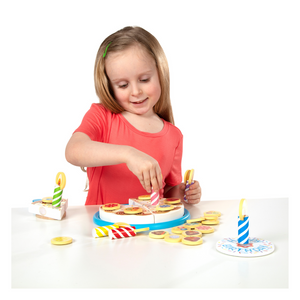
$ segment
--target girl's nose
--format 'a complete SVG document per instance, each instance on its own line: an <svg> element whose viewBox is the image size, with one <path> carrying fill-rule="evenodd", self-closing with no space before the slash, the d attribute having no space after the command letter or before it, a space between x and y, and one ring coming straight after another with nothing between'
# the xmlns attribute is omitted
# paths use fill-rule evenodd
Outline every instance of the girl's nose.
<svg viewBox="0 0 300 300"><path fill-rule="evenodd" d="M131 91L132 96L137 96L141 94L142 92L141 88L137 85L133 85L132 88L132 93Z"/></svg>

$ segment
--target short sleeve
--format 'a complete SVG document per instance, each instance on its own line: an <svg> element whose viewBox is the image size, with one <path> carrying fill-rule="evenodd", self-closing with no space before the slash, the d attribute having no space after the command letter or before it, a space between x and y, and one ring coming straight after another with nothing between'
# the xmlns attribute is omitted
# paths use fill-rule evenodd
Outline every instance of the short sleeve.
<svg viewBox="0 0 300 300"><path fill-rule="evenodd" d="M81 132L87 134L90 138L90 139L94 141L105 142L106 138L107 129L108 123L108 111L100 104L95 104L95 103L91 105L91 108L86 112L81 123L81 125L73 132Z"/></svg>
<svg viewBox="0 0 300 300"><path fill-rule="evenodd" d="M170 186L175 186L181 183L182 181L182 174L181 167L183 148L183 136L181 135L178 145L175 150L172 167L171 168L170 172L166 178L165 179L166 184Z"/></svg>

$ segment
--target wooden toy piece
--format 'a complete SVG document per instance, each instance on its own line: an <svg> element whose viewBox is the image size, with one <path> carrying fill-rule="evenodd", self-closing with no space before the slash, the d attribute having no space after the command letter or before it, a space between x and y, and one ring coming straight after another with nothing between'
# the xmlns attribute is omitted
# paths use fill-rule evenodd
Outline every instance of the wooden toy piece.
<svg viewBox="0 0 300 300"><path fill-rule="evenodd" d="M196 227L201 225L201 222L195 222L193 223L185 223L183 226L190 230L192 230L196 228Z"/></svg>
<svg viewBox="0 0 300 300"><path fill-rule="evenodd" d="M165 198L164 203L167 204L176 204L181 203L181 200L178 198Z"/></svg>
<svg viewBox="0 0 300 300"><path fill-rule="evenodd" d="M183 237L182 242L183 244L188 245L199 245L203 243L203 241L201 237L195 236L191 236L187 237Z"/></svg>
<svg viewBox="0 0 300 300"><path fill-rule="evenodd" d="M205 225L215 225L219 224L219 220L217 219L211 219L213 220L208 220L202 221L202 224Z"/></svg>
<svg viewBox="0 0 300 300"><path fill-rule="evenodd" d="M182 236L181 235L171 234L170 235L166 235L164 238L164 239L166 242L175 243L181 242L182 238Z"/></svg>
<svg viewBox="0 0 300 300"><path fill-rule="evenodd" d="M153 188L152 187L152 192L150 197L151 201L151 205L155 205L159 204L159 198L160 200L159 193L160 192L155 192Z"/></svg>
<svg viewBox="0 0 300 300"><path fill-rule="evenodd" d="M122 228L111 229L108 234L110 238L110 239L114 240L115 239L119 239L128 237L135 236L137 232L148 231L149 229L149 227L140 229L135 229L132 227L120 227Z"/></svg>
<svg viewBox="0 0 300 300"><path fill-rule="evenodd" d="M213 233L214 232L214 228L210 226L202 225L195 227L195 230L199 230L201 233L205 233L205 234L209 233Z"/></svg>
<svg viewBox="0 0 300 300"><path fill-rule="evenodd" d="M174 206L173 205L163 204L165 205L160 205L156 207L156 210L161 211L169 211L174 209Z"/></svg>
<svg viewBox="0 0 300 300"><path fill-rule="evenodd" d="M188 170L185 172L184 179L185 188L184 199L185 202L189 202L188 201L186 194L186 193L189 189L192 184L194 184L193 178L194 176L194 169L190 169L192 170Z"/></svg>
<svg viewBox="0 0 300 300"><path fill-rule="evenodd" d="M178 227L174 227L171 229L172 233L178 234L182 234L182 232L189 230L189 229L184 226L176 226Z"/></svg>
<svg viewBox="0 0 300 300"><path fill-rule="evenodd" d="M120 209L120 204L118 203L108 203L103 205L102 204L102 209L108 211L117 210L115 209Z"/></svg>
<svg viewBox="0 0 300 300"><path fill-rule="evenodd" d="M201 231L197 230L186 230L188 231L183 231L182 234L183 237L194 236L202 237L202 235Z"/></svg>
<svg viewBox="0 0 300 300"><path fill-rule="evenodd" d="M144 200L151 200L151 195L142 195L138 197L138 199L143 201Z"/></svg>
<svg viewBox="0 0 300 300"><path fill-rule="evenodd" d="M205 216L205 220L218 220L218 217L214 216Z"/></svg>
<svg viewBox="0 0 300 300"><path fill-rule="evenodd" d="M52 204L53 198L54 197L45 197L42 199L42 203L48 204Z"/></svg>
<svg viewBox="0 0 300 300"><path fill-rule="evenodd" d="M208 211L204 213L204 217L220 217L221 215L221 213L217 211Z"/></svg>
<svg viewBox="0 0 300 300"><path fill-rule="evenodd" d="M55 245L66 245L72 243L72 241L73 241L71 237L55 237L57 238L53 238L51 241L52 244Z"/></svg>
<svg viewBox="0 0 300 300"><path fill-rule="evenodd" d="M108 236L108 232L110 229L119 228L119 226L117 225L109 225L107 226L103 226L95 228L92 229L92 236L95 238Z"/></svg>
<svg viewBox="0 0 300 300"><path fill-rule="evenodd" d="M142 212L143 211L141 207L131 206L133 207L128 207L124 209L124 213L127 214L138 214Z"/></svg>
<svg viewBox="0 0 300 300"><path fill-rule="evenodd" d="M188 223L200 222L205 220L205 218L203 217L199 217L201 218L192 219L185 221Z"/></svg>
<svg viewBox="0 0 300 300"><path fill-rule="evenodd" d="M168 232L163 230L154 230L156 231L152 231L149 233L149 237L155 239L161 239L165 237L167 234L168 236Z"/></svg>
<svg viewBox="0 0 300 300"><path fill-rule="evenodd" d="M62 172L58 172L56 176L56 180L55 181L58 186L60 186L60 189L63 190L65 188L66 184L66 177L64 173Z"/></svg>
<svg viewBox="0 0 300 300"><path fill-rule="evenodd" d="M118 227L131 227L136 228L132 226L127 223L123 222L117 222L112 225L116 225L118 229Z"/></svg>

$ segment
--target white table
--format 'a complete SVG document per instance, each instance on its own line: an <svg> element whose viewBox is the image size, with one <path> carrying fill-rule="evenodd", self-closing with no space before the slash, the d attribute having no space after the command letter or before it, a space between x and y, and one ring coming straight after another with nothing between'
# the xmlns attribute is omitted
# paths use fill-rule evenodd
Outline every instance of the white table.
<svg viewBox="0 0 300 300"><path fill-rule="evenodd" d="M288 288L288 198L275 199L247 200L250 223L250 237L258 237L272 242L275 246L275 251L270 255L254 258L233 257L218 252L215 248L216 242L225 237L237 237L237 221L239 200L219 201L203 201L195 206L186 206L190 213L192 218L203 216L204 211L215 210L221 211L220 224L215 227L215 233L203 235L203 245L195 246L188 246L180 243L172 244L159 239L150 239L147 233L139 233L136 237L114 240L107 238L93 238L91 234L93 227L97 227L93 222L93 217L99 206L69 206L66 216L62 221L46 220L40 219L28 212L28 208L12 208L11 262L12 288L197 288ZM51 239L58 236L69 236L73 238L73 243L65 246L56 246L51 244Z"/></svg>

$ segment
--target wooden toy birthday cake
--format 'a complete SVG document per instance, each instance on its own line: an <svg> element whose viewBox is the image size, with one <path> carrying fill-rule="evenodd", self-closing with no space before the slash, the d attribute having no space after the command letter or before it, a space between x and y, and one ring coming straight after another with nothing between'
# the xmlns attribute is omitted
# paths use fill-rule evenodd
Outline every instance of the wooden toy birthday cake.
<svg viewBox="0 0 300 300"><path fill-rule="evenodd" d="M163 198L159 199L157 205L151 205L150 195L142 196L138 198L133 198L129 199L128 205L124 205L116 203L109 203L99 206L99 215L102 220L109 222L124 222L130 224L149 224L165 222L174 220L180 218L184 215L184 205L182 204L180 199L174 198Z"/></svg>

